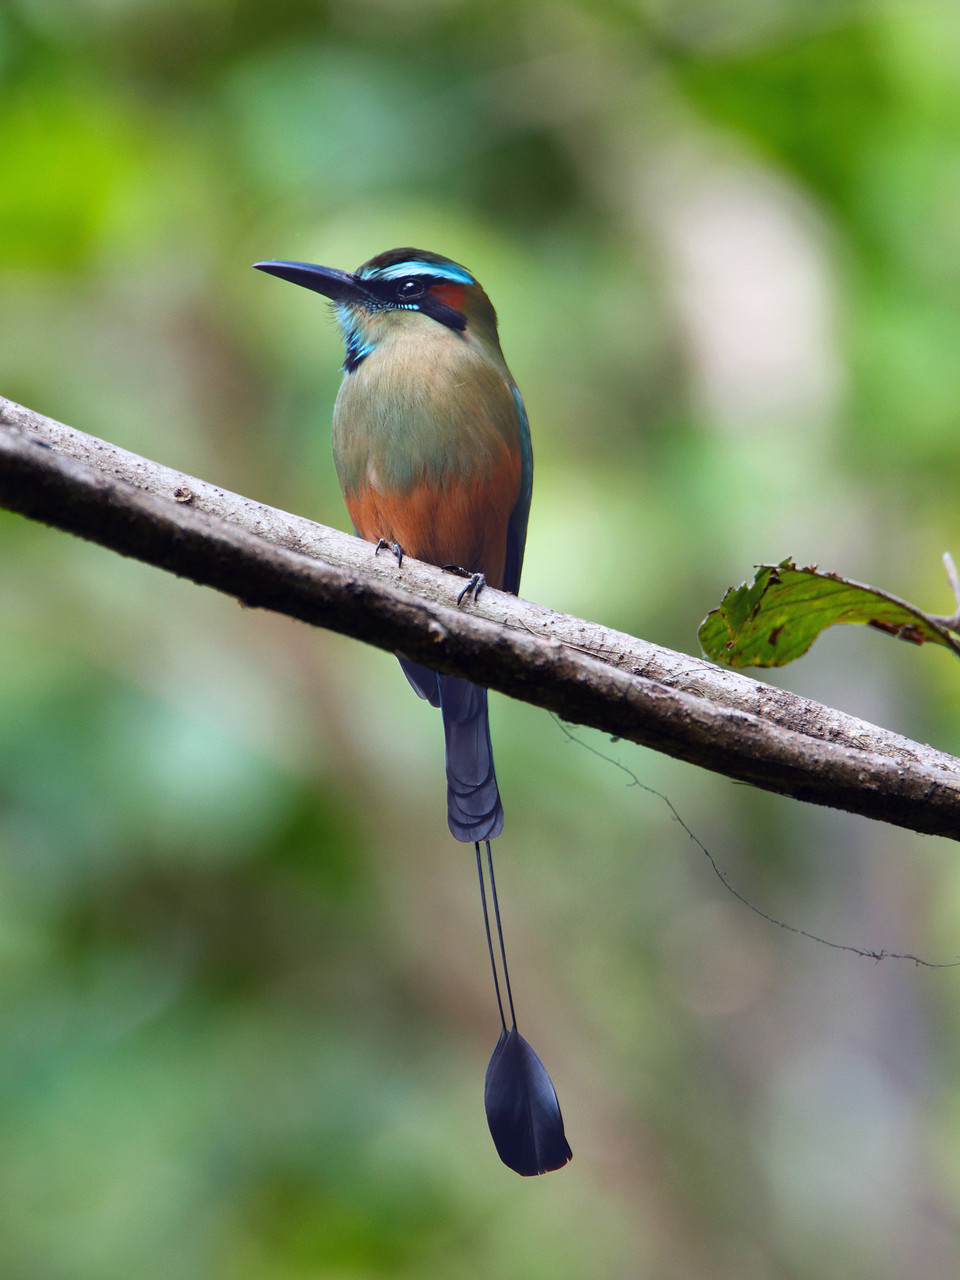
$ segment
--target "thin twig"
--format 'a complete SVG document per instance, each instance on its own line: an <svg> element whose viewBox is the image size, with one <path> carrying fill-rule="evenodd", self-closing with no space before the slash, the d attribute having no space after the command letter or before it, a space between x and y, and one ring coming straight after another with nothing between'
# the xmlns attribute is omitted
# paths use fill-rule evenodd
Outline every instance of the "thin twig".
<svg viewBox="0 0 960 1280"><path fill-rule="evenodd" d="M937 619L948 629L955 632L960 631L960 579L951 552L944 552L942 558L951 589L957 608L951 617Z"/></svg>
<svg viewBox="0 0 960 1280"><path fill-rule="evenodd" d="M830 940L774 917L753 903L736 888L708 849L681 816L672 801L663 793L641 782L635 773L615 757L610 756L573 734L568 726L555 714L554 720L570 741L625 773L630 780L630 784L659 799L666 805L675 820L708 861L714 874L726 890L743 905L766 922L784 930L830 948L851 953L878 962L884 959L910 960L917 966L939 969L960 966L960 959L950 962L931 962L913 954L863 948Z"/></svg>

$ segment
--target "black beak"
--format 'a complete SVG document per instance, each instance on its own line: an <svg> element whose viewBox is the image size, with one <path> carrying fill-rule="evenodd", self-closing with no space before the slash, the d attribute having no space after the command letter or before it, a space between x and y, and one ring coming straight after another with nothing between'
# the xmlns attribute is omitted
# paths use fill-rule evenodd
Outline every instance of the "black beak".
<svg viewBox="0 0 960 1280"><path fill-rule="evenodd" d="M336 302L356 302L369 301L371 296L357 276L339 270L313 264L287 261L270 260L252 264L255 268L322 294Z"/></svg>

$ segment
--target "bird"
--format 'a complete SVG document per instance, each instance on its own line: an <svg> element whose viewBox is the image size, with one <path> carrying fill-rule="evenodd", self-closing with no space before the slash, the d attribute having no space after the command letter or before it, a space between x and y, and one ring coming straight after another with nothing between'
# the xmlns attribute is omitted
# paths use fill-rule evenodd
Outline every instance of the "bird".
<svg viewBox="0 0 960 1280"><path fill-rule="evenodd" d="M257 269L325 296L331 303L344 344L343 378L333 412L332 439L335 467L354 530L378 552L388 548L401 567L404 555L453 570L468 580L456 600L475 599L485 586L518 593L532 492L533 460L527 414L500 347L496 311L474 275L460 264L435 252L406 247L379 253L352 272L299 261L267 260L253 264ZM538 1056L518 1032L501 925L490 844L503 830L504 814L493 760L486 689L462 678L440 673L398 652L403 672L419 696L440 709L444 728L448 827L458 841L474 844L487 942L502 1030L486 1073L485 1102L488 1124L500 1159L526 1177L560 1168L572 1157L554 1087ZM507 1025L494 950L484 877L487 873L511 1024Z"/></svg>

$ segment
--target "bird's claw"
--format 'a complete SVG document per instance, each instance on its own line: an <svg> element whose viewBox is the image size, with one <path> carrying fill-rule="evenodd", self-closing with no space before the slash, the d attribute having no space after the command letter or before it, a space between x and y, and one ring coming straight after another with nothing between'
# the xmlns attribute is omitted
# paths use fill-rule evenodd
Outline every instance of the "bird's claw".
<svg viewBox="0 0 960 1280"><path fill-rule="evenodd" d="M456 602L459 607L465 597L471 594L475 603L480 592L486 584L486 579L484 573L474 572L454 564L441 565L443 571L452 573L469 580L467 584L459 594Z"/></svg>
<svg viewBox="0 0 960 1280"><path fill-rule="evenodd" d="M480 592L486 584L485 576L481 573L477 572L470 575L469 579L466 585L457 597L457 605L460 606L465 598L472 595L473 601L476 603Z"/></svg>
<svg viewBox="0 0 960 1280"><path fill-rule="evenodd" d="M387 548L393 553L397 561L398 567L402 566L402 561L404 553L402 548L399 544L380 538L375 546L374 555L377 555L381 549Z"/></svg>

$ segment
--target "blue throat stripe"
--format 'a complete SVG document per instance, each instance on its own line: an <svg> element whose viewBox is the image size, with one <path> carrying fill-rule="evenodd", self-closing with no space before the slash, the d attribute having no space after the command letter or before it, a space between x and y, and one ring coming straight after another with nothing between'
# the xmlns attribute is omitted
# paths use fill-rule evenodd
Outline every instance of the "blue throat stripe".
<svg viewBox="0 0 960 1280"><path fill-rule="evenodd" d="M384 268L375 268L363 274L365 278L388 280L398 279L406 276L423 274L437 277L468 285L477 283L473 277L464 269L453 264L442 264L411 260Z"/></svg>

